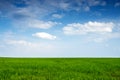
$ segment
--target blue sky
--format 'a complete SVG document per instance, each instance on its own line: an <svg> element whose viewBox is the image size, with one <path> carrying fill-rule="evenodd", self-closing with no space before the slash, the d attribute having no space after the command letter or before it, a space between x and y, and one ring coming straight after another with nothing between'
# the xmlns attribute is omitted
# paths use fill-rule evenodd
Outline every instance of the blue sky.
<svg viewBox="0 0 120 80"><path fill-rule="evenodd" d="M0 0L0 56L3 57L120 57L120 1L118 0Z"/></svg>

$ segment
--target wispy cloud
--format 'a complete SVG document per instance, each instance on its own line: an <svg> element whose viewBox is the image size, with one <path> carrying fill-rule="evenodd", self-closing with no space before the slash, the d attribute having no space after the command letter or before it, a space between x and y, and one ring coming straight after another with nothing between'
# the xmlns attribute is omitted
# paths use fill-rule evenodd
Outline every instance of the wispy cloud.
<svg viewBox="0 0 120 80"><path fill-rule="evenodd" d="M1 47L0 45L1 48L4 53L3 55L6 56L4 55L11 56L16 56L19 57L17 56L21 57L19 56L24 57L26 56L29 57L31 56L32 57L37 56L35 57L42 56L46 56L46 55L50 56L54 54L57 49L55 45L55 44L48 43L38 42L33 42L22 39L18 40L20 39L17 40L16 39L12 39L4 41L4 46Z"/></svg>
<svg viewBox="0 0 120 80"><path fill-rule="evenodd" d="M106 5L106 2L101 0L102 1L98 0L87 0L89 6L95 6L99 5L104 6Z"/></svg>
<svg viewBox="0 0 120 80"><path fill-rule="evenodd" d="M89 11L90 9L91 8L87 6L83 9L86 11Z"/></svg>
<svg viewBox="0 0 120 80"><path fill-rule="evenodd" d="M26 25L30 26L28 27L36 28L47 29L52 27L58 24L57 22L47 21L47 22L39 20L28 20L28 22L26 22Z"/></svg>
<svg viewBox="0 0 120 80"><path fill-rule="evenodd" d="M3 14L13 18L18 18L16 19L20 18L31 17L37 18L39 15L39 18L45 17L46 16L52 13L53 13L58 10L71 11L71 10L78 11L78 10L89 11L92 6L102 6L106 5L106 2L105 1L91 0L76 0L73 2L74 1L64 0L43 0L45 1L41 0L23 0L17 1L19 2L12 0L14 1L8 1L2 0L0 4L0 10L5 13Z"/></svg>
<svg viewBox="0 0 120 80"><path fill-rule="evenodd" d="M18 45L16 46L20 45L18 46L24 46L35 47L36 45L30 42L23 40L7 40L6 43L10 45Z"/></svg>
<svg viewBox="0 0 120 80"><path fill-rule="evenodd" d="M57 14L53 14L52 17L57 18L59 19L63 17L63 15Z"/></svg>
<svg viewBox="0 0 120 80"><path fill-rule="evenodd" d="M113 39L120 38L120 33L116 32L114 32L112 33L100 34L96 34L88 36L86 39L88 42L97 42L98 43L107 41Z"/></svg>
<svg viewBox="0 0 120 80"><path fill-rule="evenodd" d="M55 26L61 24L59 22L47 21L45 21L37 19L29 18L30 19L20 20L22 21L17 20L13 21L16 22L12 24L15 26L21 28L33 28L44 29L48 29Z"/></svg>
<svg viewBox="0 0 120 80"><path fill-rule="evenodd" d="M65 2L62 2L59 4L61 9L67 10L69 8L70 4Z"/></svg>
<svg viewBox="0 0 120 80"><path fill-rule="evenodd" d="M114 3L116 4L113 6L118 7L120 6L120 2L116 2L118 3Z"/></svg>

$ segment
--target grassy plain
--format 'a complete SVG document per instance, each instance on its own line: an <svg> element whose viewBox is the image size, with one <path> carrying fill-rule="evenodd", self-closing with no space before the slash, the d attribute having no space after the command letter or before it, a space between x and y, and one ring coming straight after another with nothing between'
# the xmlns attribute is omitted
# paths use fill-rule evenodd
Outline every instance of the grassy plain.
<svg viewBox="0 0 120 80"><path fill-rule="evenodd" d="M120 80L120 58L0 58L0 80Z"/></svg>

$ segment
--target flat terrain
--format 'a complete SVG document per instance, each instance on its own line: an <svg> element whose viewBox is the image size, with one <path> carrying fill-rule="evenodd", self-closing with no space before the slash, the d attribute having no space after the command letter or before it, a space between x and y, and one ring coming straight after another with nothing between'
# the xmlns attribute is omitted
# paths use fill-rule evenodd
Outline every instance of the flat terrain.
<svg viewBox="0 0 120 80"><path fill-rule="evenodd" d="M0 80L120 80L120 58L0 58Z"/></svg>

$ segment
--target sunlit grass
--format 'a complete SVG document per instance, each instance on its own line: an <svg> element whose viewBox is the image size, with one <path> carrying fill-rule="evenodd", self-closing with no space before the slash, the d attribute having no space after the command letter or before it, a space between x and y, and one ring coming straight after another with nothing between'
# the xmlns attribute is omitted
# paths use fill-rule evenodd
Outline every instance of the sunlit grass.
<svg viewBox="0 0 120 80"><path fill-rule="evenodd" d="M82 79L87 80L120 80L120 58L0 58L0 80L84 80Z"/></svg>

